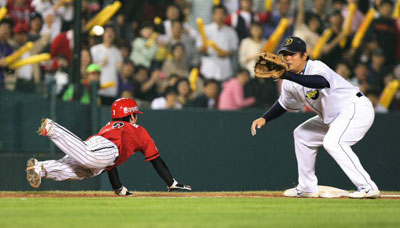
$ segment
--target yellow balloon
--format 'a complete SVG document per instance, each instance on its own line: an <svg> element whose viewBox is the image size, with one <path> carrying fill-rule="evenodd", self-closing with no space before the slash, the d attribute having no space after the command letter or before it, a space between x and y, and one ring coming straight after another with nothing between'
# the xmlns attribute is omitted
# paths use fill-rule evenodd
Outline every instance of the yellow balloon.
<svg viewBox="0 0 400 228"><path fill-rule="evenodd" d="M39 63L40 62L46 61L51 59L51 55L48 53L44 53L42 54L34 55L24 59L18 60L13 63L9 66L9 68L14 69L16 69L26 65Z"/></svg>
<svg viewBox="0 0 400 228"><path fill-rule="evenodd" d="M8 11L6 7L1 7L0 10L0 21L5 17Z"/></svg>
<svg viewBox="0 0 400 228"><path fill-rule="evenodd" d="M32 42L28 42L28 43L21 47L16 51L10 55L5 58L5 61L8 66L10 64L19 58L26 52L32 49L34 45L33 44Z"/></svg>

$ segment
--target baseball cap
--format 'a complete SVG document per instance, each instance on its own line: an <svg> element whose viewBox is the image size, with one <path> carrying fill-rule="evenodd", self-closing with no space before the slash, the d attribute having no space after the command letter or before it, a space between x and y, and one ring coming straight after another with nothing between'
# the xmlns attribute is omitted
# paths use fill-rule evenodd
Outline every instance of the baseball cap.
<svg viewBox="0 0 400 228"><path fill-rule="evenodd" d="M99 65L95 64L91 64L87 67L86 72L86 73L99 72L101 72L101 67Z"/></svg>
<svg viewBox="0 0 400 228"><path fill-rule="evenodd" d="M41 14L40 14L36 12L32 12L29 16L30 20L32 20L38 18L42 20L42 18Z"/></svg>
<svg viewBox="0 0 400 228"><path fill-rule="evenodd" d="M284 51L287 51L293 53L301 53L306 52L306 44L303 40L298 37L292 36L288 36L290 37L287 37L283 44L278 51L278 55L279 54Z"/></svg>
<svg viewBox="0 0 400 228"><path fill-rule="evenodd" d="M29 28L26 24L18 23L18 25L17 23L13 29L14 34L23 33L27 33L29 32Z"/></svg>

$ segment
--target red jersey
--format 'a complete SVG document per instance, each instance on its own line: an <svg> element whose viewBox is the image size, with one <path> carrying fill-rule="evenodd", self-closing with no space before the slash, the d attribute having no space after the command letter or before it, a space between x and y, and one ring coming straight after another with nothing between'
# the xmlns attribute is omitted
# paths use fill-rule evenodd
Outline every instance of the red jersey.
<svg viewBox="0 0 400 228"><path fill-rule="evenodd" d="M153 140L145 128L136 124L132 124L127 122L121 121L111 121L102 128L97 135L101 136L115 143L119 150L119 156L114 166L113 167L117 166L126 161L133 154L138 151L144 154L145 158L145 161L150 161L160 156L157 148Z"/></svg>

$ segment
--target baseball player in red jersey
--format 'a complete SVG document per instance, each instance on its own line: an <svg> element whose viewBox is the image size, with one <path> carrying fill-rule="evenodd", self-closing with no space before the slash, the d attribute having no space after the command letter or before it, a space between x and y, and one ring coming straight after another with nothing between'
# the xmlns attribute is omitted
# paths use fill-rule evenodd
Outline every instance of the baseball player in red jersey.
<svg viewBox="0 0 400 228"><path fill-rule="evenodd" d="M112 104L111 111L111 120L96 134L83 141L71 132L54 121L49 119L43 119L40 127L38 131L39 135L48 137L67 155L58 160L39 161L33 157L27 160L27 179L31 186L35 188L39 187L41 183L41 178L53 179L57 181L70 180L79 180L96 176L104 172L107 172L112 187L117 195L131 195L127 188L121 184L117 170L117 166L128 160L130 156L139 151L145 155L145 161L150 161L157 172L167 185L169 191L178 189L187 190L192 190L190 186L179 183L173 178L166 164L161 158L158 150L153 140L145 128L137 124L138 118L138 114L143 114L139 110L135 101L129 98L122 98L117 100Z"/></svg>

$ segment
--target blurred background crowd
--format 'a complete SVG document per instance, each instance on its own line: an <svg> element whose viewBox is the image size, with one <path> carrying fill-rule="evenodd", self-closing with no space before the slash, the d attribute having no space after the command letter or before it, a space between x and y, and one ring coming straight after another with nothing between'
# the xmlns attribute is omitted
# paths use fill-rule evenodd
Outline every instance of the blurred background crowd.
<svg viewBox="0 0 400 228"><path fill-rule="evenodd" d="M246 108L268 108L276 101L280 92L280 82L254 77L253 66L259 54L284 17L289 24L281 39L291 35L299 36L306 41L310 54L328 28L332 32L322 48L318 58L360 89L377 107L385 87L393 80L400 80L400 19L394 15L399 0L247 0L122 0L118 12L103 26L97 26L88 32L83 29L101 10L115 2L104 0L82 0L80 42L80 70L72 75L74 42L74 5L72 0L1 0L0 4L7 9L7 13L0 22L0 89L47 96L49 85L53 81L58 99L67 102L91 103L90 85L94 82L98 83L99 105L110 105L117 97L131 97L136 99L142 107L157 109L179 109L191 107L226 110L236 110ZM51 53L50 60L13 69L9 68L5 58L26 44L29 40L35 45L22 57L27 57L42 53ZM359 48L351 48L352 41L370 9L376 10ZM386 111L400 111L400 93L396 92ZM356 4L349 33L344 32L344 25L349 15L349 4ZM212 41L205 44L199 29L198 18L202 19L207 39Z"/></svg>

